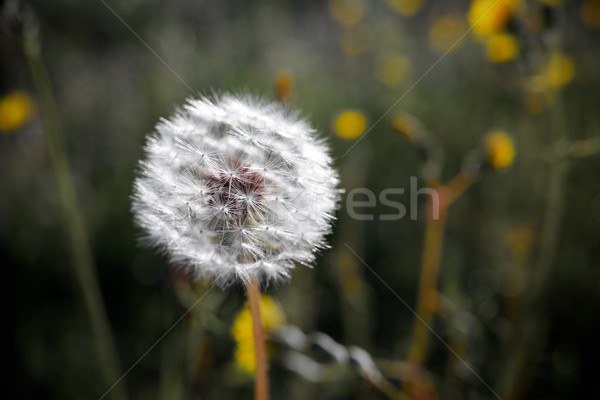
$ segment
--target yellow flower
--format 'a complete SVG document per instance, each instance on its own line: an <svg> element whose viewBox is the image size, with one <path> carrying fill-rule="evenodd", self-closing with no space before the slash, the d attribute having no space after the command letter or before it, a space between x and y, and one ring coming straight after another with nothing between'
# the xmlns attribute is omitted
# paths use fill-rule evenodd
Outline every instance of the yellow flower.
<svg viewBox="0 0 600 400"><path fill-rule="evenodd" d="M468 13L468 21L473 30L476 35L485 36L498 32L504 29L510 21L517 10L520 0L473 0Z"/></svg>
<svg viewBox="0 0 600 400"><path fill-rule="evenodd" d="M420 11L423 5L423 0L387 0L388 5L401 15L406 16L411 16L415 15L419 11Z"/></svg>
<svg viewBox="0 0 600 400"><path fill-rule="evenodd" d="M550 56L545 69L544 75L547 86L553 89L557 89L562 87L569 83L573 79L575 72L575 65L572 58L559 52L553 52Z"/></svg>
<svg viewBox="0 0 600 400"><path fill-rule="evenodd" d="M235 362L244 370L254 375L256 367L255 352L253 332L253 323L251 314L247 304L235 317L231 331L236 344L236 348L234 356ZM282 310L276 302L269 296L265 295L261 295L260 304L260 312L263 324L264 334L269 334L285 324L285 316ZM267 345L267 356L271 355L272 351Z"/></svg>
<svg viewBox="0 0 600 400"><path fill-rule="evenodd" d="M329 11L333 18L340 24L347 27L351 27L359 23L363 19L365 12L365 4L364 0L329 0Z"/></svg>
<svg viewBox="0 0 600 400"><path fill-rule="evenodd" d="M404 81L410 74L412 69L410 61L408 58L399 54L392 54L390 55L384 55L379 58L376 65L376 75L379 80L386 85L392 87L397 85Z"/></svg>
<svg viewBox="0 0 600 400"><path fill-rule="evenodd" d="M336 118L334 122L334 132L340 137L346 139L355 139L361 136L365 131L367 127L367 118L360 110L347 110L340 113Z"/></svg>
<svg viewBox="0 0 600 400"><path fill-rule="evenodd" d="M432 24L429 30L429 40L433 48L441 52L453 51L459 48L462 43L459 39L464 35L467 30L466 24L464 20L456 16L451 15L447 15L439 18Z"/></svg>
<svg viewBox="0 0 600 400"><path fill-rule="evenodd" d="M514 59L518 55L520 46L518 40L514 35L506 33L495 33L488 37L485 43L486 47L486 55L489 61L496 63L504 63Z"/></svg>
<svg viewBox="0 0 600 400"><path fill-rule="evenodd" d="M294 79L292 74L288 71L280 71L276 76L275 80L275 84L277 100L281 102L287 102L290 97L292 92L293 84Z"/></svg>
<svg viewBox="0 0 600 400"><path fill-rule="evenodd" d="M510 136L505 132L501 130L496 130L489 133L485 136L484 142L485 158L488 164L495 169L504 169L510 167L513 163L515 156L515 149L514 144Z"/></svg>
<svg viewBox="0 0 600 400"><path fill-rule="evenodd" d="M34 107L32 99L30 97L27 93L19 91L16 91L9 93L0 99L0 131L8 133L18 129L32 116Z"/></svg>
<svg viewBox="0 0 600 400"><path fill-rule="evenodd" d="M600 28L600 1L596 0L585 0L581 6L580 13L583 23L587 26L593 28Z"/></svg>

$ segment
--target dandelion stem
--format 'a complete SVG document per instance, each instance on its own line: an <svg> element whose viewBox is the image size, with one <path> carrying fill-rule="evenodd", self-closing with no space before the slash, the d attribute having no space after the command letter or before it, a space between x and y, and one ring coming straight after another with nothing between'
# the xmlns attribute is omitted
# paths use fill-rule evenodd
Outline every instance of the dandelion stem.
<svg viewBox="0 0 600 400"><path fill-rule="evenodd" d="M71 249L74 262L74 269L83 297L85 306L91 325L95 340L95 346L106 383L111 386L120 379L121 373L115 345L103 302L97 275L93 262L81 211L78 204L65 150L64 138L56 105L47 71L41 56L36 32L30 32L26 31L24 37L24 51L39 98L39 104L47 137L48 148L53 172L62 209L64 222L70 242ZM111 391L111 398L121 400L128 398L122 386L116 386Z"/></svg>
<svg viewBox="0 0 600 400"><path fill-rule="evenodd" d="M267 363L265 344L265 339L262 320L260 312L260 294L257 282L253 279L246 284L248 301L249 307L253 322L253 330L256 362L255 391L255 400L268 400L269 396L268 386Z"/></svg>

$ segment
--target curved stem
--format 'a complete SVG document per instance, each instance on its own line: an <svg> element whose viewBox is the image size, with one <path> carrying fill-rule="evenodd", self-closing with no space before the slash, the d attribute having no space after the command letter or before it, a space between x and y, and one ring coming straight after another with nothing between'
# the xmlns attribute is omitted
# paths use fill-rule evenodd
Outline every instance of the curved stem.
<svg viewBox="0 0 600 400"><path fill-rule="evenodd" d="M430 196L427 205L428 212L424 246L417 303L417 319L414 326L413 336L408 357L409 361L421 367L426 356L430 333L430 325L437 308L438 294L437 289L443 242L444 231L446 223L447 209L462 193L469 188L474 181L474 177L462 171L445 185L441 185L435 181L429 181L428 186L438 191L440 195L439 208L439 218L434 218L436 204Z"/></svg>
<svg viewBox="0 0 600 400"><path fill-rule="evenodd" d="M256 281L253 279L246 284L249 308L252 316L256 363L255 390L255 400L268 400L269 396L268 385L267 362L265 344L265 338L260 310L260 292Z"/></svg>
<svg viewBox="0 0 600 400"><path fill-rule="evenodd" d="M408 357L408 360L418 365L422 365L427 352L430 324L436 309L437 287L443 240L443 235L446 218L446 214L445 210L440 210L440 219L434 219L432 214L432 202L428 201L428 213L419 287L417 303L417 319L415 322L412 341Z"/></svg>

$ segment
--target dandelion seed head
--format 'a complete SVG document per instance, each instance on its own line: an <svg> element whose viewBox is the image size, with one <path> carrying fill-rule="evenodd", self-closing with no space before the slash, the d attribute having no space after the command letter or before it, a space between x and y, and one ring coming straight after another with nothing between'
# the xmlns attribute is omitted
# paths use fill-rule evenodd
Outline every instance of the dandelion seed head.
<svg viewBox="0 0 600 400"><path fill-rule="evenodd" d="M133 209L136 221L145 231L148 242L166 252L175 264L187 268L197 279L212 278L222 285L254 278L260 281L276 281L287 277L296 262L309 265L314 261L316 250L326 247L324 236L330 232L333 215L339 201L338 176L333 167L326 143L318 138L315 130L299 116L278 103L269 103L259 99L225 94L211 98L191 99L170 118L161 120L146 142L144 159L140 163L140 173L134 184Z"/></svg>

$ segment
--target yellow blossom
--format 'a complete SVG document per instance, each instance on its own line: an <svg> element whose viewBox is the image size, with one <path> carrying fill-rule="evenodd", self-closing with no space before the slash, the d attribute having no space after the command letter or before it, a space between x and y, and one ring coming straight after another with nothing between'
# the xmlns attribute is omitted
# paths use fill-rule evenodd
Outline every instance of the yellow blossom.
<svg viewBox="0 0 600 400"><path fill-rule="evenodd" d="M14 131L20 128L31 116L33 112L33 101L27 93L19 91L14 91L0 98L0 131L6 133Z"/></svg>
<svg viewBox="0 0 600 400"><path fill-rule="evenodd" d="M499 32L505 28L510 21L517 10L521 0L473 0L468 13L468 22L476 35L484 36Z"/></svg>
<svg viewBox="0 0 600 400"><path fill-rule="evenodd" d="M489 133L485 136L484 142L485 158L488 164L495 169L504 169L510 167L513 163L515 156L515 148L511 137L505 132L501 130L496 130Z"/></svg>
<svg viewBox="0 0 600 400"><path fill-rule="evenodd" d="M411 16L415 15L419 11L420 11L423 5L424 1L422 0L387 0L387 2L391 8L401 15L406 16Z"/></svg>
<svg viewBox="0 0 600 400"><path fill-rule="evenodd" d="M545 68L544 75L547 86L553 89L557 89L562 87L569 83L573 79L575 72L575 65L572 58L564 54L558 52L554 52L550 56Z"/></svg>
<svg viewBox="0 0 600 400"><path fill-rule="evenodd" d="M496 63L504 63L514 59L518 55L520 46L518 40L514 35L506 33L495 33L488 37L485 43L486 47L486 55L489 61Z"/></svg>
<svg viewBox="0 0 600 400"><path fill-rule="evenodd" d="M255 372L256 366L252 316L247 304L235 317L231 331L236 344L236 348L234 356L236 363L244 370L252 374ZM269 296L265 295L261 295L259 307L265 334L268 334L285 324L285 316L282 310L276 302ZM273 352L267 347L268 357Z"/></svg>
<svg viewBox="0 0 600 400"><path fill-rule="evenodd" d="M456 16L451 15L447 15L439 18L432 24L429 30L429 40L433 48L441 52L453 51L459 48L462 43L460 40L467 30L466 22L462 19Z"/></svg>
<svg viewBox="0 0 600 400"><path fill-rule="evenodd" d="M410 74L412 69L410 61L407 57L399 54L386 54L379 58L376 65L376 75L379 80L386 85L392 87L402 83Z"/></svg>
<svg viewBox="0 0 600 400"><path fill-rule="evenodd" d="M281 102L287 102L290 97L292 92L293 84L294 79L292 74L288 71L281 71L276 75L275 82L275 86L276 90L277 100Z"/></svg>
<svg viewBox="0 0 600 400"><path fill-rule="evenodd" d="M600 28L600 1L596 0L585 0L581 6L580 12L581 18L584 24L589 27L594 28Z"/></svg>
<svg viewBox="0 0 600 400"><path fill-rule="evenodd" d="M346 139L355 139L361 136L365 131L367 127L367 118L360 110L347 110L342 112L335 118L334 125L334 132L340 137Z"/></svg>
<svg viewBox="0 0 600 400"><path fill-rule="evenodd" d="M365 12L365 0L329 0L329 9L332 16L338 23L346 27L351 27L359 23L363 19Z"/></svg>

